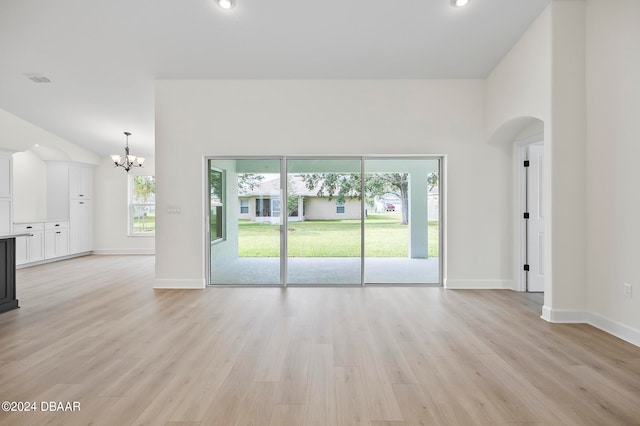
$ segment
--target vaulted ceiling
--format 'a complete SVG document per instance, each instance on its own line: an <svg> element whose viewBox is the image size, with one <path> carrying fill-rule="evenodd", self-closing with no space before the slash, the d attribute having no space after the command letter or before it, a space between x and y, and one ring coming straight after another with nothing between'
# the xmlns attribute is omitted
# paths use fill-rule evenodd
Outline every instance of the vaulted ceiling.
<svg viewBox="0 0 640 426"><path fill-rule="evenodd" d="M120 151L124 141L123 130L132 132L131 143L139 154L152 155L154 139L154 79L402 79L425 78L485 78L551 0L472 0L465 8L453 8L449 0L408 0L404 1L352 0L337 2L297 0L238 0L234 10L224 11L210 0L3 0L0 4L0 107L54 134L100 154ZM38 74L50 79L50 83L34 83L27 74Z"/></svg>

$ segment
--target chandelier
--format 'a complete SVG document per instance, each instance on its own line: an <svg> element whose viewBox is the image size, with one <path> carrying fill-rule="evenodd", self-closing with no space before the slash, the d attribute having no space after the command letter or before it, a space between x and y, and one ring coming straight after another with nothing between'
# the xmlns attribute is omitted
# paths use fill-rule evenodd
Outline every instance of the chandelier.
<svg viewBox="0 0 640 426"><path fill-rule="evenodd" d="M128 139L131 134L130 132L123 132L126 136L125 156L119 155L111 155L111 158L115 165L115 167L123 167L127 173L130 169L134 167L142 167L145 160L145 157L138 157L129 154L129 148Z"/></svg>

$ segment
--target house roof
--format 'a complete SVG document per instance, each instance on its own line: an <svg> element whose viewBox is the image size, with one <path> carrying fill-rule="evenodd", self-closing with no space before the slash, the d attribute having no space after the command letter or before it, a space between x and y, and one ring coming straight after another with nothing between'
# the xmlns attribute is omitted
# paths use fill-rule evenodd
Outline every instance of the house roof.
<svg viewBox="0 0 640 426"><path fill-rule="evenodd" d="M239 190L239 196L244 197L274 195L279 195L280 191L280 179L276 178L261 182L261 183L249 191L245 191ZM317 190L309 190L301 177L293 175L289 177L288 184L288 189L296 195L305 196L317 196Z"/></svg>

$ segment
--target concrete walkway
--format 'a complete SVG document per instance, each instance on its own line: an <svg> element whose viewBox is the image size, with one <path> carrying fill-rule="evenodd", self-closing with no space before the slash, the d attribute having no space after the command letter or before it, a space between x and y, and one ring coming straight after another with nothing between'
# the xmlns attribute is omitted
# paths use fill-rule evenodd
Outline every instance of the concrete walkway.
<svg viewBox="0 0 640 426"><path fill-rule="evenodd" d="M361 283L360 258L288 258L288 283L292 285L357 285ZM421 259L399 258L365 258L365 283L378 284L439 284L439 258ZM278 285L280 281L280 258L237 258L213 266L211 275L213 284L260 285Z"/></svg>

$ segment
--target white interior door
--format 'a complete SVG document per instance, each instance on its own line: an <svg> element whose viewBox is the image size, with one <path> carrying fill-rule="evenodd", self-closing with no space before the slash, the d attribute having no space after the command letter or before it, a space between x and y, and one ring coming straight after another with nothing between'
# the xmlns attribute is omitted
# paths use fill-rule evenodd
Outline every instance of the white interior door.
<svg viewBox="0 0 640 426"><path fill-rule="evenodd" d="M529 268L528 277L528 285L527 290L531 292L544 292L544 210L543 177L544 165L543 144L533 144L528 146L528 153L529 165L527 183L527 204L529 215L527 230L527 251Z"/></svg>

